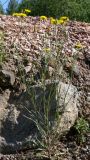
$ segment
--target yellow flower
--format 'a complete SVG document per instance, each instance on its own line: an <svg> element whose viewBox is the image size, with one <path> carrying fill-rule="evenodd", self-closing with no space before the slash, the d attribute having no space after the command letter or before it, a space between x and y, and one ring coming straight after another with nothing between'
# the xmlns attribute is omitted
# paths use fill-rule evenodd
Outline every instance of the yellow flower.
<svg viewBox="0 0 90 160"><path fill-rule="evenodd" d="M61 20L57 20L57 24L64 24L64 21L60 19Z"/></svg>
<svg viewBox="0 0 90 160"><path fill-rule="evenodd" d="M20 13L19 16L24 17L28 16L24 13Z"/></svg>
<svg viewBox="0 0 90 160"><path fill-rule="evenodd" d="M57 24L57 20L52 17L50 19L51 24Z"/></svg>
<svg viewBox="0 0 90 160"><path fill-rule="evenodd" d="M45 16L40 16L40 20L47 20L47 17Z"/></svg>
<svg viewBox="0 0 90 160"><path fill-rule="evenodd" d="M26 17L27 15L24 13L13 13L13 17L14 16Z"/></svg>
<svg viewBox="0 0 90 160"><path fill-rule="evenodd" d="M75 47L79 49L83 48L84 46L79 42L77 43L76 43Z"/></svg>
<svg viewBox="0 0 90 160"><path fill-rule="evenodd" d="M61 19L59 20L68 21L69 21L69 18L67 16L63 16L59 18Z"/></svg>
<svg viewBox="0 0 90 160"><path fill-rule="evenodd" d="M52 17L50 17L50 19L55 19Z"/></svg>
<svg viewBox="0 0 90 160"><path fill-rule="evenodd" d="M25 9L26 14L27 13L31 13L31 10L27 9Z"/></svg>
<svg viewBox="0 0 90 160"><path fill-rule="evenodd" d="M15 16L18 16L18 13L14 13L11 15Z"/></svg>
<svg viewBox="0 0 90 160"><path fill-rule="evenodd" d="M48 53L48 51L49 53L51 49L49 48L44 48L44 51Z"/></svg>

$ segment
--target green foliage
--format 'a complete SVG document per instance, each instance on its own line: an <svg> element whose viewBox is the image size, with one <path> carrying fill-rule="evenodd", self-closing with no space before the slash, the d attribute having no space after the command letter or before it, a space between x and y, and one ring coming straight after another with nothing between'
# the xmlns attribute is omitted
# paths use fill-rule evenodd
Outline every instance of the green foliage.
<svg viewBox="0 0 90 160"><path fill-rule="evenodd" d="M8 5L7 10L6 8L7 14L13 15L12 14L17 11L18 4L17 0L10 0Z"/></svg>
<svg viewBox="0 0 90 160"><path fill-rule="evenodd" d="M78 141L82 143L83 142L85 142L85 135L89 130L89 125L87 121L82 117L78 119L76 123L75 127L78 132Z"/></svg>
<svg viewBox="0 0 90 160"><path fill-rule="evenodd" d="M2 5L0 1L0 14L4 14L4 10Z"/></svg>
<svg viewBox="0 0 90 160"><path fill-rule="evenodd" d="M30 1L32 0L22 0L20 4L18 6L18 11L20 12L24 9L30 9Z"/></svg>
<svg viewBox="0 0 90 160"><path fill-rule="evenodd" d="M39 16L44 15L49 17L52 16L56 18L57 18L64 15L65 16L71 17L70 18L70 19L82 21L90 22L90 0L82 0L84 1L80 0L22 0L20 4L19 5L18 10L19 12L23 9L27 8L32 10L32 13L29 15L35 16Z"/></svg>

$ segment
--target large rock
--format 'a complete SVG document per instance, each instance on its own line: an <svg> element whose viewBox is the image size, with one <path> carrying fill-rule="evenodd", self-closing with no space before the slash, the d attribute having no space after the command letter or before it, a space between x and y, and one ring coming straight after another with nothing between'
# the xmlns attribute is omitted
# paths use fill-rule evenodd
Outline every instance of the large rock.
<svg viewBox="0 0 90 160"><path fill-rule="evenodd" d="M22 94L16 95L8 90L4 91L6 92L0 97L0 149L1 153L9 153L24 149L28 147L33 147L32 139L33 140L35 140L35 136L39 133L35 125L31 120L24 117L24 115L31 118L29 113L27 110L27 108L30 112L32 109L35 113L35 106L41 113L43 117L43 107L44 103L42 98L44 93L43 87L39 86L36 85L29 88L28 89L28 94L27 91L20 93ZM78 115L78 110L76 105L77 103L77 91L75 87L71 85L65 84L61 82L57 83L51 83L46 85L45 93L46 101L47 106L50 107L50 115L49 120L53 122L54 120L57 103L59 106L59 110L63 109L63 107L65 107L63 111L61 120L60 121L57 132L58 134L62 134L70 129L70 128L74 123ZM35 97L36 103L33 104L33 102L31 98L34 94L35 92ZM51 92L52 95L49 101L49 106L48 105L48 99ZM36 114L35 114L34 119L36 118ZM42 123L44 119L45 118L42 118ZM40 117L39 117L40 123L41 121Z"/></svg>
<svg viewBox="0 0 90 160"><path fill-rule="evenodd" d="M61 134L69 130L71 127L72 126L74 125L75 121L78 116L78 112L77 103L78 95L76 87L70 84L65 84L61 82L60 82L58 86L59 94L60 98L59 99L59 105L61 109L63 105L64 109L64 110L62 114L58 128L58 133Z"/></svg>

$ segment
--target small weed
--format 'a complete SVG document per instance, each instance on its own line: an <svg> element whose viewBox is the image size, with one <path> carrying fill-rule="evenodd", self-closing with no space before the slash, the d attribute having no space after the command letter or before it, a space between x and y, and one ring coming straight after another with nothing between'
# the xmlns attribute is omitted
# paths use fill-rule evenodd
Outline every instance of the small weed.
<svg viewBox="0 0 90 160"><path fill-rule="evenodd" d="M76 123L75 128L76 129L78 133L78 137L77 138L79 143L82 143L86 141L85 134L86 136L86 134L89 130L90 129L89 126L88 122L82 117L78 119Z"/></svg>

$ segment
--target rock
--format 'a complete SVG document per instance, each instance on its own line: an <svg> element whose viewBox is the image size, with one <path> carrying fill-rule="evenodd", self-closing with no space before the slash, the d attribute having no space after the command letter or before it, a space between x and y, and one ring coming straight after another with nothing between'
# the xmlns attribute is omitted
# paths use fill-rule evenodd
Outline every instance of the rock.
<svg viewBox="0 0 90 160"><path fill-rule="evenodd" d="M34 96L34 92L35 93L36 105L37 110L39 110L41 115L43 116L43 103L42 99L44 92L44 88L40 85L35 85L31 87L28 86L27 91L20 93L20 95L14 95L14 93L5 91L5 94L3 94L1 99L0 100L0 105L2 103L2 112L3 113L2 118L0 116L0 148L1 152L5 154L8 153L12 153L16 151L22 150L26 148L32 148L34 144L33 143L32 141L35 141L35 136L38 135L38 131L36 127L34 122L29 119L25 118L24 115L28 117L30 117L30 113L26 110L32 111L33 110L35 114L35 109L30 96ZM75 87L71 85L65 84L61 82L57 83L52 83L48 82L46 85L45 94L47 101L51 92L53 93L49 101L50 113L49 119L52 123L55 119L55 113L57 105L57 102L59 102L59 108L64 106L64 101L66 104L69 100L69 102L65 108L60 123L58 127L58 132L59 136L62 132L62 134L70 129L70 128L74 123L78 115L78 110L76 105L77 103L77 92ZM40 122L44 122L44 118L39 117ZM57 92L57 88L59 92L59 88L60 90L59 95L59 99L57 99L58 95ZM37 114L32 118L35 120ZM3 100L3 104L2 102L2 98ZM61 90L60 88L61 85ZM66 99L65 97L66 94Z"/></svg>
<svg viewBox="0 0 90 160"><path fill-rule="evenodd" d="M65 132L69 131L70 128L72 128L70 127L74 125L76 118L77 120L78 114L77 101L78 97L78 93L76 87L72 85L62 83L61 81L58 86L58 90L60 90L59 93L60 91L59 95L60 95L59 101L59 105L60 107L64 106L65 107L64 112L62 115L59 126L58 127L58 133L61 134Z"/></svg>
<svg viewBox="0 0 90 160"><path fill-rule="evenodd" d="M85 54L85 59L86 63L90 65L90 48L88 52L87 50Z"/></svg>
<svg viewBox="0 0 90 160"><path fill-rule="evenodd" d="M74 71L73 72L73 74L77 76L79 76L80 72L79 66L77 62L73 62L73 65L71 62L67 61L65 65L65 68L70 72Z"/></svg>
<svg viewBox="0 0 90 160"><path fill-rule="evenodd" d="M90 104L90 92L88 92L87 98L87 102L89 102Z"/></svg>
<svg viewBox="0 0 90 160"><path fill-rule="evenodd" d="M49 70L49 74L51 77L54 71L54 67L53 69L50 65L48 69Z"/></svg>
<svg viewBox="0 0 90 160"><path fill-rule="evenodd" d="M82 52L79 52L78 57L79 58L77 59L84 60L84 56Z"/></svg>
<svg viewBox="0 0 90 160"><path fill-rule="evenodd" d="M25 69L25 73L26 73L30 72L32 67L32 63L29 64L29 65L24 68Z"/></svg>
<svg viewBox="0 0 90 160"><path fill-rule="evenodd" d="M13 86L15 81L15 76L13 72L5 70L0 70L0 87L4 87Z"/></svg>
<svg viewBox="0 0 90 160"><path fill-rule="evenodd" d="M79 76L80 72L80 71L78 63L75 63L72 69L73 73L77 76Z"/></svg>
<svg viewBox="0 0 90 160"><path fill-rule="evenodd" d="M5 93L1 94L0 95L0 125L1 127L1 122L5 120L8 114L8 110L9 112L8 108L7 110L8 102L10 95L11 92L7 89L6 88ZM1 131L1 130L0 129L0 131Z"/></svg>

